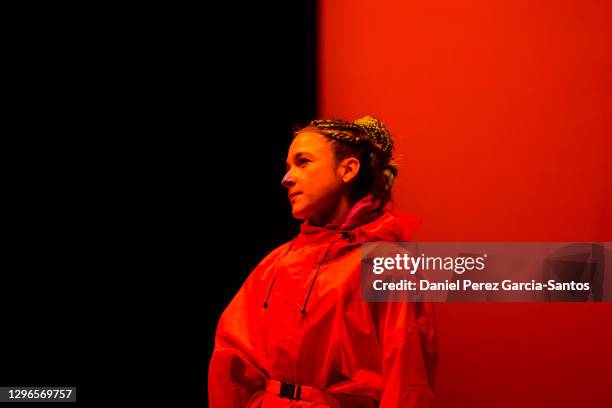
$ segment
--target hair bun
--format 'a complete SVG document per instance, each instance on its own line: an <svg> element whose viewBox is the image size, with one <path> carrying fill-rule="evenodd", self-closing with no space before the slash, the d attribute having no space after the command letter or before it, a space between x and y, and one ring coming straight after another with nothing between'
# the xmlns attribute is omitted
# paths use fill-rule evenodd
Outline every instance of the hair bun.
<svg viewBox="0 0 612 408"><path fill-rule="evenodd" d="M391 153L393 146L393 141L390 133L381 121L371 116L365 116L352 122L361 127L370 138L373 144L383 155L387 160L391 158Z"/></svg>

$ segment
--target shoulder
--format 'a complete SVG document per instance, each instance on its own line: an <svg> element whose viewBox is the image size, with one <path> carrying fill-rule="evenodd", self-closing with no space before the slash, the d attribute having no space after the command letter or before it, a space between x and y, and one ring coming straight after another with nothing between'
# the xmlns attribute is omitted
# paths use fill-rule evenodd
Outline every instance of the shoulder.
<svg viewBox="0 0 612 408"><path fill-rule="evenodd" d="M273 261L287 252L293 241L293 240L286 242L278 246L272 250L260 261L259 265L270 263L272 261Z"/></svg>
<svg viewBox="0 0 612 408"><path fill-rule="evenodd" d="M283 255L287 250L291 241L289 241L275 248L268 253L261 260L250 272L243 283L240 292L244 292L249 293L253 291L261 291L261 285L269 279L271 271L273 271L274 267L279 259L283 257Z"/></svg>
<svg viewBox="0 0 612 408"><path fill-rule="evenodd" d="M266 255L263 258L256 266L250 276L256 276L261 277L264 273L267 270L274 266L278 260L286 254L290 247L293 240L284 243L278 246L272 250Z"/></svg>

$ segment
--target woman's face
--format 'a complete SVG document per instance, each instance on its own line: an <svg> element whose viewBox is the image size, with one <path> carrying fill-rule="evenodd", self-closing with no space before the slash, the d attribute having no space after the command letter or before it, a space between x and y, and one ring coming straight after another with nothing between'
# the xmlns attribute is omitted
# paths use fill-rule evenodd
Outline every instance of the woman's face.
<svg viewBox="0 0 612 408"><path fill-rule="evenodd" d="M340 169L336 162L332 144L327 138L317 132L305 131L295 137L289 149L287 160L287 172L282 182L283 186L287 188L293 216L298 219L324 219L335 211L341 199L343 188L343 181Z"/></svg>

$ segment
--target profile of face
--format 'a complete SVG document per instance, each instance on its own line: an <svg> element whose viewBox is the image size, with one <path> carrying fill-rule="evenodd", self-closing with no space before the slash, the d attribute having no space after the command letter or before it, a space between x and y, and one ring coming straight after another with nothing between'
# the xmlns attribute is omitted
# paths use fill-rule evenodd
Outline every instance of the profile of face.
<svg viewBox="0 0 612 408"><path fill-rule="evenodd" d="M346 184L356 175L359 168L359 161L353 157L345 159L339 163L337 162L331 141L324 136L314 131L305 131L298 134L294 139L289 149L287 159L287 172L282 181L282 185L288 189L288 195L292 208L292 213L295 218L312 220L318 224L329 220L339 206L342 200L346 198L345 193Z"/></svg>

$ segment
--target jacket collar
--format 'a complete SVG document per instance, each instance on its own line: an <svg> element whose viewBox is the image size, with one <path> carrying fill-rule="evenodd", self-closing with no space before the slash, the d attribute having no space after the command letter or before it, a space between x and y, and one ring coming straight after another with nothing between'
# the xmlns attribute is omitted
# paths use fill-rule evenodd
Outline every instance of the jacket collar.
<svg viewBox="0 0 612 408"><path fill-rule="evenodd" d="M340 232L347 234L352 242L385 241L397 241L402 242L409 241L413 231L420 225L421 221L418 217L407 213L393 210L387 206L380 208L380 200L368 195L354 205L340 226L331 224L324 227L314 225L305 220L302 224L300 229L301 235L310 236L316 235L321 236L334 235Z"/></svg>

